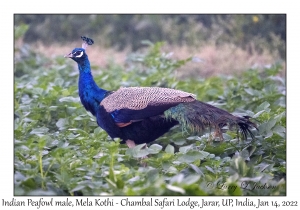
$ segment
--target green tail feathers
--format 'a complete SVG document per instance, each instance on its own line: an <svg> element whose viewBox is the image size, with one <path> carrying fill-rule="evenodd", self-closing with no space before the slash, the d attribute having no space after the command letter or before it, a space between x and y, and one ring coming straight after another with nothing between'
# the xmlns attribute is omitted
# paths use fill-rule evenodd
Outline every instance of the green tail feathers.
<svg viewBox="0 0 300 210"><path fill-rule="evenodd" d="M240 117L234 116L224 110L215 107L205 103L198 101L192 101L194 102L182 103L165 111L164 114L167 119L176 119L185 131L189 130L196 133L201 133L207 128L215 130L215 135L219 137L223 140L222 132L222 128L227 125L229 129L236 128L241 131L240 132L245 140L249 134L253 140L254 139L254 135L251 130L251 128L257 128L255 124L245 117Z"/></svg>

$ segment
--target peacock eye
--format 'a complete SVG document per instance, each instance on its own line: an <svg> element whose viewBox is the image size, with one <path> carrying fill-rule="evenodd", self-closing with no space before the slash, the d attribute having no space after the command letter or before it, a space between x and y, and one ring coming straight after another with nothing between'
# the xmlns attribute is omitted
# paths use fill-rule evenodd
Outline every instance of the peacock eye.
<svg viewBox="0 0 300 210"><path fill-rule="evenodd" d="M83 51L77 51L74 53L75 57L81 57L83 55Z"/></svg>

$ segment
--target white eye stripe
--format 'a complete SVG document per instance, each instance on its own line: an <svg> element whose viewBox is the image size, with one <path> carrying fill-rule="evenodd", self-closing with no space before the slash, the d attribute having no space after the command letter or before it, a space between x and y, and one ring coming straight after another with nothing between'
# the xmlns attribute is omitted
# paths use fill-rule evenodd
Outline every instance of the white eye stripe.
<svg viewBox="0 0 300 210"><path fill-rule="evenodd" d="M80 55L74 56L77 57L81 57L83 55L83 51L81 51Z"/></svg>

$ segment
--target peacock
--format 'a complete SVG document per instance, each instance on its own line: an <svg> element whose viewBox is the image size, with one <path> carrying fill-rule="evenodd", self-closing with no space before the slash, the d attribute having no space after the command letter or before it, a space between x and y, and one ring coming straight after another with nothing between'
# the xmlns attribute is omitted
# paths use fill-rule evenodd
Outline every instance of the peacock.
<svg viewBox="0 0 300 210"><path fill-rule="evenodd" d="M92 39L82 36L83 43L81 48L76 48L70 53L64 56L75 61L78 65L79 72L78 89L80 100L86 110L90 112L96 117L97 123L100 127L106 131L111 138L121 138L121 143L125 143L131 148L138 144L149 143L155 140L167 132L173 127L179 124L184 129L199 133L204 131L207 128L215 130L215 136L223 140L222 130L226 125L230 129L235 128L241 133L243 138L247 138L248 134L254 139L254 135L251 130L257 127L255 123L251 122L248 116L240 117L232 115L226 111L206 103L197 100L195 95L184 91L174 89L158 87L123 87L115 91L110 91L100 88L95 82L92 76L90 62L86 50L87 46L95 43Z"/></svg>

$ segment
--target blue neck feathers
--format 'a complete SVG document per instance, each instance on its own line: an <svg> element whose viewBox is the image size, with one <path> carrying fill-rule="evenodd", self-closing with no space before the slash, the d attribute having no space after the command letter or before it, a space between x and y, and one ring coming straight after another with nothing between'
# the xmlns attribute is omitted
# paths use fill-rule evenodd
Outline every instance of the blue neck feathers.
<svg viewBox="0 0 300 210"><path fill-rule="evenodd" d="M90 111L93 115L96 115L96 111L99 107L100 103L105 97L108 92L106 90L99 88L95 82L91 73L90 63L87 56L85 58L77 62L78 63L79 75L78 87L79 89L79 94L81 101L84 106L86 110Z"/></svg>

